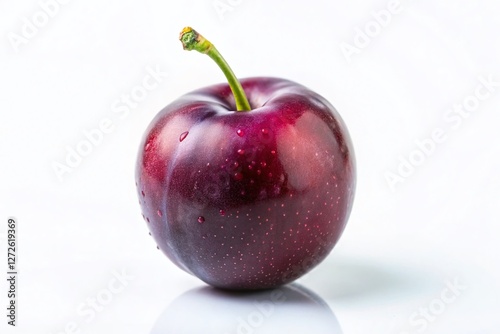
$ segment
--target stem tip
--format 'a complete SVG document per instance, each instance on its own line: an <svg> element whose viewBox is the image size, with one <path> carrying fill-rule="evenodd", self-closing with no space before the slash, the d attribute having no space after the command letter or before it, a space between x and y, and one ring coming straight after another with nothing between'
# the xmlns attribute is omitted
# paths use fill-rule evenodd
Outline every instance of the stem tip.
<svg viewBox="0 0 500 334"><path fill-rule="evenodd" d="M183 49L188 51L195 50L199 52L204 54L208 53L211 48L212 48L212 44L201 35L197 31L190 27L186 27L182 29L179 38L183 46Z"/></svg>

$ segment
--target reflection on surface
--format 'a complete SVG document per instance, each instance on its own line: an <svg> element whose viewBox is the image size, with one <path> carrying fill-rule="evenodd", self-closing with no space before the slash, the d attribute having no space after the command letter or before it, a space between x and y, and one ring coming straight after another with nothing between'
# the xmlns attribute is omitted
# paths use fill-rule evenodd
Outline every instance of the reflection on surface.
<svg viewBox="0 0 500 334"><path fill-rule="evenodd" d="M168 333L183 334L216 334L267 334L286 333L341 334L341 329L334 314L329 307L321 298L305 288L297 284L293 284L275 289L256 292L231 292L218 290L207 286L190 290L180 296L169 305L157 321L152 330L152 334L164 334Z"/></svg>
<svg viewBox="0 0 500 334"><path fill-rule="evenodd" d="M319 269L313 271L304 278L308 285L315 286L315 290L324 298L334 300L338 302L360 302L365 303L369 300L407 300L422 294L432 293L441 287L442 279L434 272L403 263L391 263L387 261L383 262L357 258L346 258L336 257L335 262L329 261L324 261Z"/></svg>

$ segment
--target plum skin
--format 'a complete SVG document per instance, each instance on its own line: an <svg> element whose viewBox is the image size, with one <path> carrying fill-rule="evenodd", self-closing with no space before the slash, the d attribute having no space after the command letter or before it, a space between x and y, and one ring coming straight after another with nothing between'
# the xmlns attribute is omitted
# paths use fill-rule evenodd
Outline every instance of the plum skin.
<svg viewBox="0 0 500 334"><path fill-rule="evenodd" d="M249 290L272 288L291 282L312 269L330 253L343 232L352 208L356 179L354 150L347 129L339 114L327 100L302 85L280 78L256 77L240 80L253 109L248 112L236 112L232 94L227 84L220 84L196 90L181 97L159 112L148 127L140 145L136 168L136 185L143 216L159 249L179 267L213 286L226 289Z"/></svg>

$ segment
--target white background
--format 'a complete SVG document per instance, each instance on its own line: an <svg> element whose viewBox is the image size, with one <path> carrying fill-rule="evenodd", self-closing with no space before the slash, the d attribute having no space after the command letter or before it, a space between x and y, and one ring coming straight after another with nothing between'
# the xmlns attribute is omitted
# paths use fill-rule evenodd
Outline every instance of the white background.
<svg viewBox="0 0 500 334"><path fill-rule="evenodd" d="M120 1L74 0L61 5L45 23L39 1L0 1L0 217L2 221L2 263L6 262L5 228L8 216L17 217L19 245L18 327L6 326L7 281L1 279L1 332L18 333L151 333L167 323L164 333L236 333L239 319L255 324L240 333L304 333L304 323L311 333L497 333L500 326L500 269L498 257L500 190L499 104L500 100L499 1L399 1L399 9L378 32L373 13L388 8L390 1L219 1L231 7L221 15L211 0L197 1L124 0ZM317 302L275 303L270 314L260 312L251 297L235 298L208 293L203 283L174 266L156 248L141 217L134 184L135 159L141 135L158 110L185 92L225 80L222 74L207 57L183 51L177 35L185 25L191 25L215 43L239 77L262 75L284 77L304 84L329 99L348 125L356 150L358 183L354 209L343 237L328 259L298 283L316 293L328 306ZM98 127L103 118L112 120L113 128L98 145L60 180L53 168L54 162L65 163L68 147L74 149L85 139L84 132ZM112 112L115 103L141 85L150 68L167 73L127 115ZM488 77L497 84L465 119L451 121L449 111L455 104L474 103L476 88ZM89 315L88 297L109 296L106 291L116 272L124 271L132 278L95 314ZM401 159L416 158L420 164L414 167L391 188L385 176L399 171ZM17 47L11 41L13 34L22 35L25 22L36 16L41 26ZM423 157L415 141L425 141L441 128L445 138ZM348 44L358 49L348 58L341 49ZM372 29L367 40L358 35L364 29Z"/></svg>

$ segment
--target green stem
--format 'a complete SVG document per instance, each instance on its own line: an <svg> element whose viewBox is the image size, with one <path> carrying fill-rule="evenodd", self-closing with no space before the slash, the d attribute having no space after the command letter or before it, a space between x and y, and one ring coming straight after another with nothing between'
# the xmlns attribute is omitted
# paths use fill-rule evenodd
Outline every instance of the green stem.
<svg viewBox="0 0 500 334"><path fill-rule="evenodd" d="M207 54L210 58L214 60L226 77L235 99L237 111L250 111L251 108L245 93L239 81L225 60L212 43L190 27L186 27L181 31L179 40L182 42L184 50L195 50L203 54Z"/></svg>

